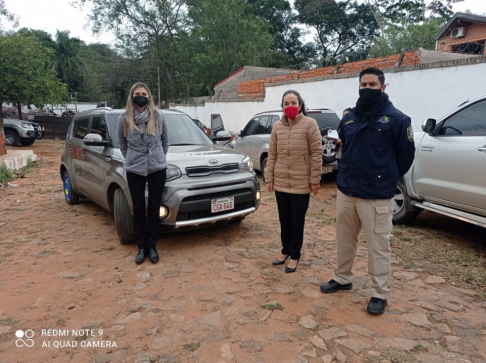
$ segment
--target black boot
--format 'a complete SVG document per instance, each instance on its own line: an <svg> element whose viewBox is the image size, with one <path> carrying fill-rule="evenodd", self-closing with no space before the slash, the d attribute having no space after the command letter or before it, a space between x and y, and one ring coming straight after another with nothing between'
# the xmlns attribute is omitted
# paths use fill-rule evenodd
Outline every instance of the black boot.
<svg viewBox="0 0 486 363"><path fill-rule="evenodd" d="M324 293L333 293L338 291L339 290L351 290L353 286L352 283L344 284L345 285L340 284L333 279L328 282L324 283L320 286L320 290Z"/></svg>
<svg viewBox="0 0 486 363"><path fill-rule="evenodd" d="M136 257L135 262L138 266L139 265L143 263L146 257L146 252L144 248L139 248L138 253Z"/></svg>
<svg viewBox="0 0 486 363"><path fill-rule="evenodd" d="M152 263L155 264L159 261L159 256L157 251L155 247L149 249L149 256Z"/></svg>
<svg viewBox="0 0 486 363"><path fill-rule="evenodd" d="M369 303L367 307L367 311L372 314L383 314L387 305L387 300L382 299L378 298L372 297L369 302Z"/></svg>

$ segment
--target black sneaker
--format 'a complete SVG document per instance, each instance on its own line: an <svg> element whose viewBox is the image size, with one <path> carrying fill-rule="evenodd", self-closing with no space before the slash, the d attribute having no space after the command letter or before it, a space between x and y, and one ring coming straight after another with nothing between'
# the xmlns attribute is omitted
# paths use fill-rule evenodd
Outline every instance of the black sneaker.
<svg viewBox="0 0 486 363"><path fill-rule="evenodd" d="M325 283L320 286L320 290L324 293L333 293L338 291L339 290L351 290L353 286L352 283L344 284L345 285L340 284L334 280L333 279L328 282Z"/></svg>
<svg viewBox="0 0 486 363"><path fill-rule="evenodd" d="M367 307L367 311L371 314L383 314L387 305L387 300L379 299L381 298L372 297Z"/></svg>

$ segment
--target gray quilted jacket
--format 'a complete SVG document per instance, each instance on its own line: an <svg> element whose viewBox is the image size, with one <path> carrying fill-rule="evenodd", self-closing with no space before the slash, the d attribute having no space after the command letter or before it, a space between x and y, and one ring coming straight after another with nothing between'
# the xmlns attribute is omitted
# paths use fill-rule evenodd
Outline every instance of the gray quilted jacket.
<svg viewBox="0 0 486 363"><path fill-rule="evenodd" d="M142 136L138 130L131 131L128 127L128 134L125 138L123 127L126 114L124 113L120 115L118 123L118 138L120 150L125 158L125 162L124 169L129 172L145 176L151 173L167 168L166 156L169 148L169 133L167 123L158 111L156 114L156 120L155 124L156 132L155 136L146 133ZM162 129L160 128L158 120L162 117Z"/></svg>

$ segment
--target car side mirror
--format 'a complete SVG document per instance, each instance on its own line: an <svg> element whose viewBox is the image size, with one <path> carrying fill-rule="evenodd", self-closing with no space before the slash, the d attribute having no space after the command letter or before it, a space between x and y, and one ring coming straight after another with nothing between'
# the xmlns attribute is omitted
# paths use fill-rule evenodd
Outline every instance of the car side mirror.
<svg viewBox="0 0 486 363"><path fill-rule="evenodd" d="M243 137L243 132L241 129L238 133L238 137Z"/></svg>
<svg viewBox="0 0 486 363"><path fill-rule="evenodd" d="M426 133L430 135L434 133L436 127L437 121L434 119L427 119L423 126L422 125L422 130Z"/></svg>
<svg viewBox="0 0 486 363"><path fill-rule="evenodd" d="M231 134L227 131L219 131L218 133L217 131L216 137L213 138L213 141L226 141L231 140Z"/></svg>
<svg viewBox="0 0 486 363"><path fill-rule="evenodd" d="M101 135L93 133L88 133L83 139L83 141L84 145L89 146L108 146L109 142L108 141L104 141Z"/></svg>

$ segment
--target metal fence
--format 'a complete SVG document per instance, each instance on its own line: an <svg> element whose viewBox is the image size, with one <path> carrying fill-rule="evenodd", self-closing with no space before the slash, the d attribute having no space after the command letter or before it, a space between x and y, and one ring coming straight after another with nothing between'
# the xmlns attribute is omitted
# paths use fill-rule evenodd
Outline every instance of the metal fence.
<svg viewBox="0 0 486 363"><path fill-rule="evenodd" d="M66 137L67 131L71 121L71 118L66 118L51 116L35 116L33 121L44 127L45 133L45 139L60 139L64 140Z"/></svg>

